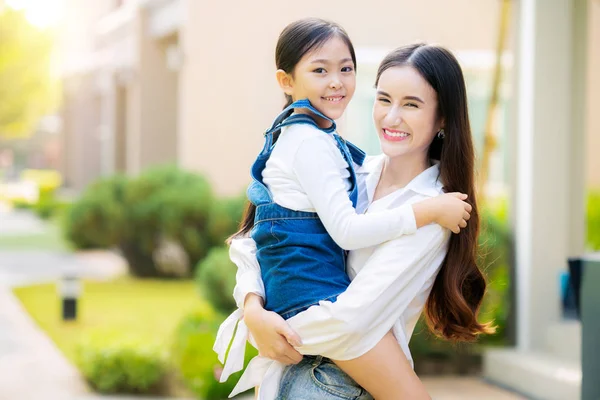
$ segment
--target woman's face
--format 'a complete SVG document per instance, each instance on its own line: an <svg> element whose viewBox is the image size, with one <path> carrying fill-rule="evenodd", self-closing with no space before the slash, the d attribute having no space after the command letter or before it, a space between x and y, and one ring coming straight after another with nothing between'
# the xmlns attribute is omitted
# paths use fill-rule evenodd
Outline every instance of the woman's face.
<svg viewBox="0 0 600 400"><path fill-rule="evenodd" d="M442 122L438 115L437 109L438 105L437 94L425 79L411 66L390 67L382 73L378 82L376 98L373 108L373 117L383 153L392 158L401 156L414 158L415 162L426 161L429 147L436 134L442 127Z"/></svg>

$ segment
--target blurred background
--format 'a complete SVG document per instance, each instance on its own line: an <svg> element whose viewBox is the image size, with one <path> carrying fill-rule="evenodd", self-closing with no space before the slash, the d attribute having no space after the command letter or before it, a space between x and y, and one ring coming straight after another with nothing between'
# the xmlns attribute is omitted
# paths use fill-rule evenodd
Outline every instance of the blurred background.
<svg viewBox="0 0 600 400"><path fill-rule="evenodd" d="M483 219L479 258L490 283L481 316L498 324L498 332L471 345L453 345L434 339L420 322L411 341L416 370L435 399L600 399L600 343L600 255L600 79L600 0L455 0L342 2L306 0L295 5L272 0L207 2L195 0L0 0L0 399L124 399L134 395L156 398L225 399L240 375L219 385L220 364L211 349L219 323L236 307L231 296L236 272L223 241L234 231L241 217L249 168L262 144L262 134L284 103L275 79L274 50L279 32L291 21L312 15L341 23L353 41L358 58L356 95L338 125L340 133L373 155L380 152L371 117L377 65L391 49L414 42L438 43L454 51L466 76L471 124L477 148L478 189ZM247 360L257 353L248 347Z"/></svg>

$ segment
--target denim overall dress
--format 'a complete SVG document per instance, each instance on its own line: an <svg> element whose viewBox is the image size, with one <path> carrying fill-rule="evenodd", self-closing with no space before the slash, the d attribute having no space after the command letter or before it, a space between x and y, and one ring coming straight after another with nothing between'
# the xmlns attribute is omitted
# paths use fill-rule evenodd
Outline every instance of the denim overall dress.
<svg viewBox="0 0 600 400"><path fill-rule="evenodd" d="M299 100L288 107L276 118L270 129L265 132L265 145L251 168L252 182L247 191L248 198L256 207L255 224L250 234L257 246L257 258L261 268L261 273L266 295L265 309L275 312L288 319L322 300L335 301L340 293L346 290L350 282L345 270L345 251L336 244L330 236L316 213L291 210L275 203L269 190L263 182L262 173L274 147L274 134L282 128L295 124L308 124L334 137L340 151L349 166L351 185L348 195L355 207L358 194L353 162L361 166L366 155L359 148L344 140L335 133L335 122L313 108L308 100ZM295 114L285 118L291 109L308 109L314 114L331 122L331 128L320 128L312 117L305 114Z"/></svg>

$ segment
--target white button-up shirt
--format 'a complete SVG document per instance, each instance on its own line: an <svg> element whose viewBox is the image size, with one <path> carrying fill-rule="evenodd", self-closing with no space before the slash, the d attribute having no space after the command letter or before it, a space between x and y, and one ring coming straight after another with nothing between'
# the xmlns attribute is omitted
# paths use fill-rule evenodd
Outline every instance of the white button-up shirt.
<svg viewBox="0 0 600 400"><path fill-rule="evenodd" d="M311 125L305 124L297 124L284 127L262 173L263 181L269 190L276 204L292 210L311 212L316 212L328 233L342 249L351 250L379 244L403 235L415 233L416 223L412 207L408 205L391 209L383 209L376 213L362 214L354 208L347 193L350 185L348 165L341 153L334 138Z"/></svg>
<svg viewBox="0 0 600 400"><path fill-rule="evenodd" d="M347 272L352 281L346 291L339 295L336 302L321 301L318 306L314 306L287 320L289 324L301 337L303 345L297 349L301 354L320 355L336 360L348 360L356 358L371 350L391 329L408 359L412 363L408 343L446 254L451 232L437 224L431 224L417 230L415 234L402 236L379 245L352 251L348 255ZM248 330L243 321L243 303L248 293L255 293L264 297L264 289L260 276L260 267L255 257L256 247L252 239L238 239L233 242L230 249L231 260L238 266L237 281L234 296L239 308L220 327L214 348L222 362L233 337L233 341L220 381L225 381L229 375L242 369L243 365L245 342L249 338ZM396 208L443 194L442 184L439 180L439 167L434 165L417 176L405 187L375 201L372 200L383 167L385 156L369 157L362 168L356 169L360 186L358 211L368 208L367 213ZM234 395L260 384L259 399L274 399L278 391L280 379L285 366L272 360L259 356L251 361L231 395Z"/></svg>

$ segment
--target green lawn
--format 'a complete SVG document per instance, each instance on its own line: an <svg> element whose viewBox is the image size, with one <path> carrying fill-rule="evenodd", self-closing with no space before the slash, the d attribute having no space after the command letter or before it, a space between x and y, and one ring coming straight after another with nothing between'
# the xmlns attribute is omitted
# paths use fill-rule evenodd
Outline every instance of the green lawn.
<svg viewBox="0 0 600 400"><path fill-rule="evenodd" d="M60 251L69 251L69 245L63 240L60 228L55 222L48 224L44 232L35 234L21 235L0 235L0 250L37 250Z"/></svg>
<svg viewBox="0 0 600 400"><path fill-rule="evenodd" d="M206 306L199 297L194 281L137 280L129 277L107 282L85 282L79 306L79 317L77 322L65 322L61 321L60 302L55 284L42 284L16 288L14 292L31 316L63 352L68 359L75 362L75 355L78 342L87 335L98 330L118 331L128 334L138 335L144 339L169 345L174 329L183 317L194 308Z"/></svg>

